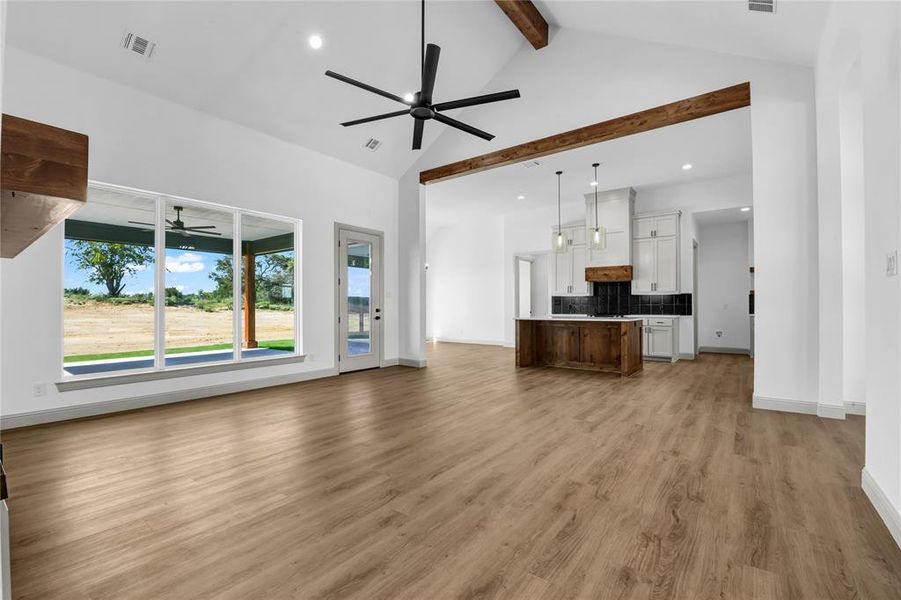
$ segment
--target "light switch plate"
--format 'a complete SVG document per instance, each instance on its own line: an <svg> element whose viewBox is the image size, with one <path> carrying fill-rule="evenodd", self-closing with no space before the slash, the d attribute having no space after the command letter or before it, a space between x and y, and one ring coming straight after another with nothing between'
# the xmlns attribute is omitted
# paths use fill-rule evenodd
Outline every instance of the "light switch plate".
<svg viewBox="0 0 901 600"><path fill-rule="evenodd" d="M898 276L898 250L896 249L886 255L886 277Z"/></svg>

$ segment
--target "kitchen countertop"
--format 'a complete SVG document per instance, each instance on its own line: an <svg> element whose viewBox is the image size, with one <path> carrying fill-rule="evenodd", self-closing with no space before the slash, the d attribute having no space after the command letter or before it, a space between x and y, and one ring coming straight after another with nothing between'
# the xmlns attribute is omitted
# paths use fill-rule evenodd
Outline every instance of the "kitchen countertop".
<svg viewBox="0 0 901 600"><path fill-rule="evenodd" d="M549 321L553 320L570 321L605 322L629 322L642 320L642 317L590 317L586 315L555 315L550 317L539 317L517 318L516 321Z"/></svg>

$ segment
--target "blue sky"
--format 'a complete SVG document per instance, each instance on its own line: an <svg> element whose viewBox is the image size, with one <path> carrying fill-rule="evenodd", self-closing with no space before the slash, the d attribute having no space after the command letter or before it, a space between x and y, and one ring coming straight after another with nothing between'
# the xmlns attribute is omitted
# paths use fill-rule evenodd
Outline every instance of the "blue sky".
<svg viewBox="0 0 901 600"><path fill-rule="evenodd" d="M207 292L213 291L216 287L214 281L209 278L209 274L215 269L215 261L222 255L192 250L166 249L166 287L175 287L187 295L201 290ZM87 280L88 273L76 267L69 252L65 256L65 275L64 284L65 288L84 287L95 293L106 293L105 286L95 285ZM124 293L128 295L139 293L153 292L153 269L151 264L147 267L126 279ZM349 293L353 296L368 296L370 285L368 269L349 267L348 272ZM67 239L66 248L71 243Z"/></svg>

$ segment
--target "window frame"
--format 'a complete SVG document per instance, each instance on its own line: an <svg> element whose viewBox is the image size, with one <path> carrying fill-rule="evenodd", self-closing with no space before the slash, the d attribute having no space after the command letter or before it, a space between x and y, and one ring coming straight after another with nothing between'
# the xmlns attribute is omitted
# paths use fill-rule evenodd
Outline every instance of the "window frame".
<svg viewBox="0 0 901 600"><path fill-rule="evenodd" d="M60 327L61 343L59 349L60 379L56 384L60 392L95 387L245 369L254 367L303 362L305 356L303 352L302 233L303 220L260 211L96 181L90 179L87 188L138 195L155 202L154 255L154 322L153 365L149 367L119 370L111 373L68 374L65 369L65 295L60 293ZM232 243L233 292L232 297L232 358L196 364L166 366L166 296L165 292L166 278L165 262L166 258L165 231L166 207L172 203L211 209L231 214L234 232ZM241 253L242 232L241 223L244 215L282 222L292 227L294 245L293 294L294 350L278 356L242 357L243 302L242 277L243 263ZM62 256L61 283L65 290L65 231L62 235Z"/></svg>

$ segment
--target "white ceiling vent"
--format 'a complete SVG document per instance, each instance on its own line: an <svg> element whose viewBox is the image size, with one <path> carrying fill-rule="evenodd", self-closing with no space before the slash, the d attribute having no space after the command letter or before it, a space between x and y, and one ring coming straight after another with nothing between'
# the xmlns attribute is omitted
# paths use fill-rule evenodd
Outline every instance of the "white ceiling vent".
<svg viewBox="0 0 901 600"><path fill-rule="evenodd" d="M123 39L122 47L146 58L150 58L154 52L156 44L145 38L131 32L125 32Z"/></svg>
<svg viewBox="0 0 901 600"><path fill-rule="evenodd" d="M749 0L748 5L750 11L755 12L771 13L775 13L775 0Z"/></svg>
<svg viewBox="0 0 901 600"><path fill-rule="evenodd" d="M367 142L364 143L364 148L365 148L371 151L376 151L383 143L379 140L374 138L370 138Z"/></svg>
<svg viewBox="0 0 901 600"><path fill-rule="evenodd" d="M541 163L538 161L528 161L521 163L523 167L524 168L529 169L534 168L540 166Z"/></svg>

